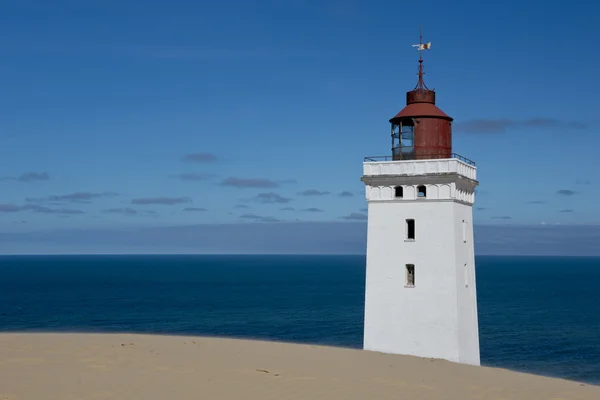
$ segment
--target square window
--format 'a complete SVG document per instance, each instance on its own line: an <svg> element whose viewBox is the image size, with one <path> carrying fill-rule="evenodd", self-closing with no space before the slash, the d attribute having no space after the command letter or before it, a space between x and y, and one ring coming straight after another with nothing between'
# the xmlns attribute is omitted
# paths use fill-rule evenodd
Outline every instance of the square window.
<svg viewBox="0 0 600 400"><path fill-rule="evenodd" d="M406 239L409 240L414 240L415 238L415 220L413 219L406 219Z"/></svg>
<svg viewBox="0 0 600 400"><path fill-rule="evenodd" d="M406 264L406 287L414 287L415 285L415 266L412 264Z"/></svg>

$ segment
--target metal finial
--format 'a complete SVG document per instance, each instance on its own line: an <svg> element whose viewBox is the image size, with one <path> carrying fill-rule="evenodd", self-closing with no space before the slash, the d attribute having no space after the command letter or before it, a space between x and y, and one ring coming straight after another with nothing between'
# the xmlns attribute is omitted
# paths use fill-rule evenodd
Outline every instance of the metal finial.
<svg viewBox="0 0 600 400"><path fill-rule="evenodd" d="M422 25L420 28L420 39L419 44L412 45L412 47L416 47L419 52L419 60L418 77L419 77L417 85L414 90L429 90L425 84L423 78L424 74L422 54L423 50L429 50L431 47L431 42L423 43L422 32Z"/></svg>

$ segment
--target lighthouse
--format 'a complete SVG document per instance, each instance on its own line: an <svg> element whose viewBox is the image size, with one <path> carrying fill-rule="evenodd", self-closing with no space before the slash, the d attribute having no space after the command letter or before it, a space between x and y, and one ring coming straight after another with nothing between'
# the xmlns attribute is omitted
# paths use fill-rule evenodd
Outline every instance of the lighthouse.
<svg viewBox="0 0 600 400"><path fill-rule="evenodd" d="M391 155L379 157L365 157L362 180L366 186L368 214L364 328L364 350L442 359L479 366L480 361L472 213L475 189L478 184L475 162L452 152L452 119L436 106L436 93L425 85L422 53L431 48L431 43L423 43L422 36L419 44L414 46L419 51L418 80L416 87L406 94L406 106L391 121Z"/></svg>

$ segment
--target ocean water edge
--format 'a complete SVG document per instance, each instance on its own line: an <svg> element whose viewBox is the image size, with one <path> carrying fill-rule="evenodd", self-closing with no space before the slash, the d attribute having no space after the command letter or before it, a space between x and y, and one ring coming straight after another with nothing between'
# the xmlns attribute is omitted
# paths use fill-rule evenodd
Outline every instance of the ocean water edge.
<svg viewBox="0 0 600 400"><path fill-rule="evenodd" d="M73 256L0 256L0 331L9 332L65 331L76 332L122 332L217 336L318 344L355 348L362 347L364 300L365 256L253 255L115 255ZM482 365L499 367L600 385L600 257L570 257L476 256L476 269L481 356Z"/></svg>

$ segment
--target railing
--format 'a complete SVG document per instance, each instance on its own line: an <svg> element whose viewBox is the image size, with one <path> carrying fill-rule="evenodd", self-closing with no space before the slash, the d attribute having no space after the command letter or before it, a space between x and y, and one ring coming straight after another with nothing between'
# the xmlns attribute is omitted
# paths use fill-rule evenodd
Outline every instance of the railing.
<svg viewBox="0 0 600 400"><path fill-rule="evenodd" d="M413 153L400 153L395 156L383 156L365 157L363 161L368 162L394 161L413 160L420 160L443 159L457 159L467 164L472 166L476 166L475 162L467 158L456 153L453 153L448 156L448 153L440 154L432 154L416 155Z"/></svg>

